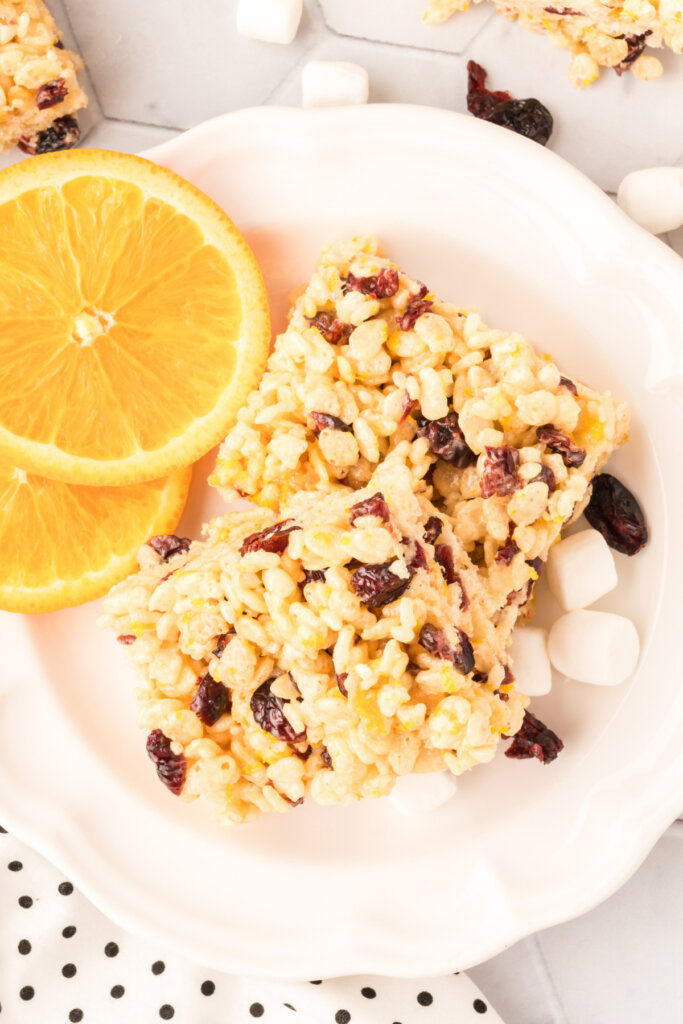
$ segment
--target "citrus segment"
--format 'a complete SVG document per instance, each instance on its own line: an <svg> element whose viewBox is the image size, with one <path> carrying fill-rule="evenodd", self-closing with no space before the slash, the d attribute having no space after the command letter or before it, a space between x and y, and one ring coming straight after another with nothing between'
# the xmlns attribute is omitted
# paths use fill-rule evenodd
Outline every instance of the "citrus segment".
<svg viewBox="0 0 683 1024"><path fill-rule="evenodd" d="M137 157L95 149L50 154L0 172L0 454L10 463L53 479L79 484L118 485L156 479L199 458L224 436L264 368L269 340L268 307L264 284L253 254L232 222L215 203L173 172Z"/></svg>
<svg viewBox="0 0 683 1024"><path fill-rule="evenodd" d="M180 469L166 479L117 488L77 486L46 479L0 461L0 501L3 512L0 522L0 609L17 612L43 612L79 604L103 595L110 587L136 568L136 551L151 535L173 532L183 510L191 478L191 469Z"/></svg>

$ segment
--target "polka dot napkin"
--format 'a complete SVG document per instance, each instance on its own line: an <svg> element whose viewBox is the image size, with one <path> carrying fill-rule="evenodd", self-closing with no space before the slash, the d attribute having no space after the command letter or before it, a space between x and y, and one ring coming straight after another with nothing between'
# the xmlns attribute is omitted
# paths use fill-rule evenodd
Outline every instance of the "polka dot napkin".
<svg viewBox="0 0 683 1024"><path fill-rule="evenodd" d="M0 834L0 1024L147 1024L172 1020L177 1024L270 1024L497 1024L503 1023L472 982L463 974L434 979L410 980L364 977L296 983L241 979L200 968L122 931L90 904L52 865L1 829Z"/></svg>

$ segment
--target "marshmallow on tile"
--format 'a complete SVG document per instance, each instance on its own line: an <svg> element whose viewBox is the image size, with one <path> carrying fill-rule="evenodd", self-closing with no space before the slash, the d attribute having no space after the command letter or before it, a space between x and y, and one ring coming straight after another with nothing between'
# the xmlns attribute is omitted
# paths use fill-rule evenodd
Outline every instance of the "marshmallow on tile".
<svg viewBox="0 0 683 1024"><path fill-rule="evenodd" d="M552 664L560 672L577 681L607 686L619 685L636 669L639 655L639 638L634 625L629 619L613 613L585 610L575 610L564 615L555 621L549 633L548 650Z"/></svg>
<svg viewBox="0 0 683 1024"><path fill-rule="evenodd" d="M448 771L414 774L402 776L397 779L390 794L390 799L396 809L404 815L413 817L425 814L437 808L449 800L455 793L457 786L456 778Z"/></svg>
<svg viewBox="0 0 683 1024"><path fill-rule="evenodd" d="M238 0L236 20L238 33L250 38L262 41L286 45L291 43L295 38L302 15L303 0Z"/></svg>
<svg viewBox="0 0 683 1024"><path fill-rule="evenodd" d="M547 651L547 631L541 628L522 625L513 631L509 650L511 666L515 681L515 689L521 693L530 697L542 696L550 693L552 682L552 670Z"/></svg>
<svg viewBox="0 0 683 1024"><path fill-rule="evenodd" d="M625 176L618 189L617 200L620 207L639 225L655 234L659 234L676 229L683 224L683 168L671 167L656 167L633 172Z"/></svg>
<svg viewBox="0 0 683 1024"><path fill-rule="evenodd" d="M614 558L608 545L601 533L591 528L574 534L562 540L551 548L547 559L546 576L551 591L564 611L570 611L589 606L616 587L618 581Z"/></svg>
<svg viewBox="0 0 683 1024"><path fill-rule="evenodd" d="M302 105L307 108L352 105L368 103L369 79L366 69L354 63L313 60L305 65L302 72Z"/></svg>

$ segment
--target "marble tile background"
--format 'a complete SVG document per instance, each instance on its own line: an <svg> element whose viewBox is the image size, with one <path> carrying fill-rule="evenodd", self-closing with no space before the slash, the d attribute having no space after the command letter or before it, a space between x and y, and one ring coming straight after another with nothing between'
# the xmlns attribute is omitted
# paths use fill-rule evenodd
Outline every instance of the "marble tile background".
<svg viewBox="0 0 683 1024"><path fill-rule="evenodd" d="M427 28L420 23L424 0L305 0L305 15L295 43L284 48L239 38L234 29L235 0L54 0L50 4L70 43L84 56L91 106L81 119L87 144L129 151L142 150L210 117L249 105L300 103L300 68L310 57L349 60L365 65L371 75L371 102L409 102L465 111L466 61L473 57L490 71L492 88L506 88L515 96L537 96L552 110L556 122L551 147L606 189L614 190L627 171L657 164L683 164L683 59L664 56L666 74L654 84L607 72L587 91L573 90L567 76L568 55L495 15L485 3L439 28ZM683 823L672 827L629 883L592 913L529 938L470 973L509 1024L683 1024ZM668 239L683 255L683 228ZM0 166L21 157L14 155L0 159Z"/></svg>

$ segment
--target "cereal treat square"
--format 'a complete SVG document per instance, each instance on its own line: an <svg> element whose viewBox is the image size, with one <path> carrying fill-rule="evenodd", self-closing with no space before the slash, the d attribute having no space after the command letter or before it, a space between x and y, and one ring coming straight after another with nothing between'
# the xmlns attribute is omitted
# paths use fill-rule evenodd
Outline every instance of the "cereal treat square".
<svg viewBox="0 0 683 1024"><path fill-rule="evenodd" d="M625 437L628 420L627 405L562 374L549 355L537 353L523 336L488 328L477 314L440 301L423 285L381 256L375 239L359 239L325 249L311 281L294 305L287 330L278 338L258 390L253 392L220 450L212 482L230 499L240 495L271 508L280 508L295 492L365 486L376 465L384 463L408 468L414 490L432 501L450 521L498 606L506 602L526 607L547 553L565 525L586 503L591 479Z"/></svg>
<svg viewBox="0 0 683 1024"><path fill-rule="evenodd" d="M269 508L238 512L209 523L205 541L192 543L176 537L153 538L140 552L140 572L117 586L106 599L102 624L114 630L130 657L140 681L141 724L148 731L147 750L162 782L183 799L204 798L220 822L245 822L265 811L287 811L307 798L326 805L388 794L399 775L448 769L457 775L492 758L501 737L521 732L527 699L515 690L505 654L518 609L512 604L499 607L448 521L414 487L410 467L389 461L379 466L365 489L300 493L278 517Z"/></svg>
<svg viewBox="0 0 683 1024"><path fill-rule="evenodd" d="M87 98L78 84L77 73L82 63L76 54L63 48L60 34L51 15L42 0L0 0L0 151L6 151L17 145L28 154L37 154L72 147L79 141L80 131L74 113L87 105Z"/></svg>
<svg viewBox="0 0 683 1024"><path fill-rule="evenodd" d="M522 26L536 32L546 33L553 45L571 52L570 77L576 86L590 85L599 75L601 66L613 68L619 76L628 70L642 80L658 79L664 68L656 57L644 53L646 47L660 48L666 46L676 53L683 53L683 0L614 0L608 3L597 0L582 0L569 6L563 3L548 4L546 0L494 0L496 11L510 20L518 20ZM424 16L426 24L439 24L458 12L467 10L470 0L431 0Z"/></svg>

